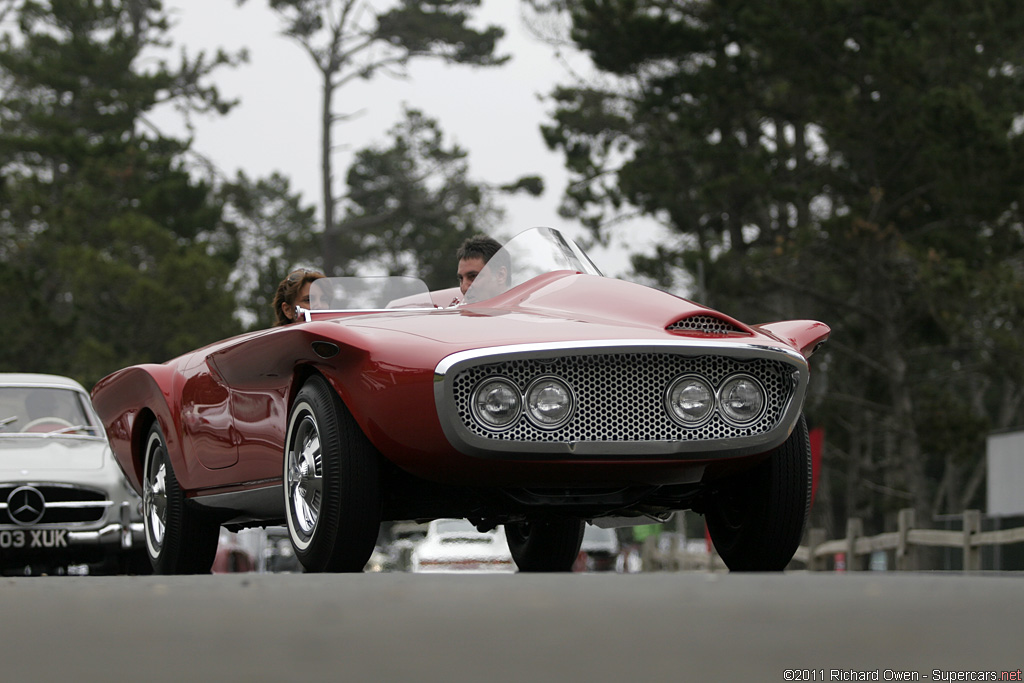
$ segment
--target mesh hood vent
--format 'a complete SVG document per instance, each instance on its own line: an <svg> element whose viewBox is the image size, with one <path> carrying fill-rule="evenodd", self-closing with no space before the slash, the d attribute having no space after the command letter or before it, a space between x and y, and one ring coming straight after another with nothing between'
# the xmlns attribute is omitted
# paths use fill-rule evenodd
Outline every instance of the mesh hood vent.
<svg viewBox="0 0 1024 683"><path fill-rule="evenodd" d="M665 328L670 332L698 332L713 336L727 336L731 334L745 334L745 331L728 322L709 315L693 315L675 322Z"/></svg>

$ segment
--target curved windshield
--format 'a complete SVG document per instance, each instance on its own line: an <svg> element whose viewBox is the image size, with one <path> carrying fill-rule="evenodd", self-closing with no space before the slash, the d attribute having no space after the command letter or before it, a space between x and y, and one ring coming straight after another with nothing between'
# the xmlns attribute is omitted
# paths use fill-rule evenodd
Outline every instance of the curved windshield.
<svg viewBox="0 0 1024 683"><path fill-rule="evenodd" d="M381 276L379 277L330 277L317 279L311 283L310 290L311 311L337 310L377 310L393 308L434 308L426 283L416 278L403 276Z"/></svg>
<svg viewBox="0 0 1024 683"><path fill-rule="evenodd" d="M507 242L487 263L474 280L465 295L465 303L471 303L488 299L544 273L562 270L567 270L596 275L604 275L576 243L559 231L551 228L537 227L522 232Z"/></svg>
<svg viewBox="0 0 1024 683"><path fill-rule="evenodd" d="M41 386L1 386L0 391L0 436L33 434L38 435L83 435L100 436L102 432L92 418L92 414L83 395L73 389Z"/></svg>

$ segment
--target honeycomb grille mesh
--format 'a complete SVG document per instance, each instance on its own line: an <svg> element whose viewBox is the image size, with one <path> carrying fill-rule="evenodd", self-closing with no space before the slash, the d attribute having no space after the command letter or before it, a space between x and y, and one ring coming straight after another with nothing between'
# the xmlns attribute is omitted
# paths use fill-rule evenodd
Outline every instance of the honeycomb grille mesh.
<svg viewBox="0 0 1024 683"><path fill-rule="evenodd" d="M626 353L599 355L575 355L546 359L516 359L464 368L455 375L451 387L460 420L472 434L489 439L529 442L697 441L751 436L768 432L780 422L793 392L792 366L773 359L740 360L718 355L688 356L650 352ZM554 430L538 429L523 415L506 431L495 433L480 426L472 416L469 403L473 390L481 380L497 375L510 379L523 391L532 380L545 374L563 378L577 394L576 412L566 425ZM741 428L730 425L716 412L708 422L698 428L684 428L669 418L664 397L672 380L684 374L697 374L717 388L726 377L741 371L756 377L766 389L766 410L758 421Z"/></svg>
<svg viewBox="0 0 1024 683"><path fill-rule="evenodd" d="M668 326L666 330L673 332L695 331L714 336L724 336L735 333L742 333L743 331L728 322L709 315L694 315L675 322Z"/></svg>

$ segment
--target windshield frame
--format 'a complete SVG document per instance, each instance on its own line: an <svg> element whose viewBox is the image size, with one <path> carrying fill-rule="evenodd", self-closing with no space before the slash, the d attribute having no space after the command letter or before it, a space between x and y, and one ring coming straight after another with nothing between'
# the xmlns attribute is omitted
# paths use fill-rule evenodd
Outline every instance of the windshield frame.
<svg viewBox="0 0 1024 683"><path fill-rule="evenodd" d="M313 314L328 313L373 312L391 311L407 309L420 310L433 310L436 306L430 296L430 290L422 280L416 277L384 275L385 276L346 276L318 278L310 284L310 302L329 301L327 308L314 305L309 309L299 307L299 312L308 322ZM357 301L352 305L336 306L332 304L339 300ZM349 294L352 290L362 290L359 295Z"/></svg>
<svg viewBox="0 0 1024 683"><path fill-rule="evenodd" d="M307 322L326 314L367 313L392 312L405 310L421 312L484 301L549 272L567 271L604 277L606 276L577 243L559 230L548 227L533 227L519 233L507 241L483 266L463 296L448 304L433 300L433 293L421 279L411 276L348 276L319 278L310 284L311 308L297 307L300 318ZM345 302L347 288L374 288L391 294L375 298L369 303L334 305L335 300ZM490 282L500 283L496 288L489 290ZM325 306L319 305L321 301L330 302ZM437 291L448 292L449 288Z"/></svg>
<svg viewBox="0 0 1024 683"><path fill-rule="evenodd" d="M534 227L521 232L507 242L490 258L477 275L463 297L463 304L483 302L546 273L566 270L603 277L603 273L578 244L557 229L546 227Z"/></svg>

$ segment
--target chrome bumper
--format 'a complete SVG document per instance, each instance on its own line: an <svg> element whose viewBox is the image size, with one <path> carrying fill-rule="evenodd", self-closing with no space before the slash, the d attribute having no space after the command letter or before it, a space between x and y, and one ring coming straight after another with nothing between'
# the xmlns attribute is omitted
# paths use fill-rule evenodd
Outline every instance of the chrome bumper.
<svg viewBox="0 0 1024 683"><path fill-rule="evenodd" d="M119 523L105 525L99 530L79 531L68 531L67 536L68 545L118 545L123 549L129 549L145 542L144 527L142 523L131 523L125 527Z"/></svg>

